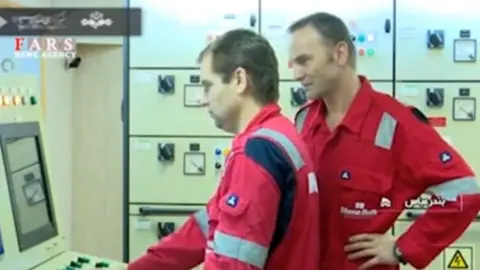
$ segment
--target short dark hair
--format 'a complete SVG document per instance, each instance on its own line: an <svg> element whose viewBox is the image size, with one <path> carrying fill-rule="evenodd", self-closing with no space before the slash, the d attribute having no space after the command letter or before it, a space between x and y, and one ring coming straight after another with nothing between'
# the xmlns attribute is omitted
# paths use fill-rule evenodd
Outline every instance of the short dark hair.
<svg viewBox="0 0 480 270"><path fill-rule="evenodd" d="M253 31L245 29L236 29L227 32L220 37L204 49L198 57L197 62L201 62L207 53L212 53L212 64L213 72L221 75L224 83L229 83L235 70L240 67L245 69L250 81L253 96L260 104L266 104L279 101L279 80L278 61L275 53L271 45L265 38Z"/></svg>
<svg viewBox="0 0 480 270"><path fill-rule="evenodd" d="M349 64L352 68L356 68L356 52L354 43L353 43L351 35L345 23L337 16L329 13L323 12L318 12L305 17L300 19L292 24L288 29L289 33L293 33L303 28L308 26L312 26L322 38L333 45L335 45L340 42L344 42L348 45L349 59Z"/></svg>

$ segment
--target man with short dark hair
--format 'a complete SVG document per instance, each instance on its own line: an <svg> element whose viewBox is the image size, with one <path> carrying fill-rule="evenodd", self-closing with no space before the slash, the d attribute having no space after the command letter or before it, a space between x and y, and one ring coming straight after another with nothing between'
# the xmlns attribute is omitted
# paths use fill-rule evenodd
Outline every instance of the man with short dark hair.
<svg viewBox="0 0 480 270"><path fill-rule="evenodd" d="M280 113L280 108L277 104L279 96L279 79L277 58L270 44L261 36L251 31L241 29L228 32L206 48L199 57L202 82L205 88L205 101L209 113L217 127L235 135L231 151L226 161L219 187L204 209L191 216L179 230L166 237L150 248L146 254L129 265L128 270L187 270L203 262L206 270L232 269L243 270L263 269L274 270L317 270L319 266L319 203L317 181L307 149L291 121Z"/></svg>
<svg viewBox="0 0 480 270"><path fill-rule="evenodd" d="M320 269L339 269L346 270L369 269L384 270L399 269L399 264L410 264L417 268L425 268L439 254L465 231L480 210L480 189L474 173L457 151L444 141L431 125L427 125L424 115L389 96L374 90L366 77L357 75L356 70L355 48L346 25L335 15L321 12L302 18L288 29L292 36L291 57L295 78L303 84L307 96L311 101L297 112L295 122L311 153L321 185L321 220L324 225L320 237L322 248ZM431 206L423 216L419 217L407 231L396 239L388 233L408 200L419 196L426 192L446 204ZM381 202L387 202L388 208L381 208Z"/></svg>

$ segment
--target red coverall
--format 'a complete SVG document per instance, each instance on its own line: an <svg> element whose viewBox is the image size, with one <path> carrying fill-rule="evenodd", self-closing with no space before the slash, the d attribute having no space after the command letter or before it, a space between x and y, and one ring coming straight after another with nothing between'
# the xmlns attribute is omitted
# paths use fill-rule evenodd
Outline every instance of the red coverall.
<svg viewBox="0 0 480 270"><path fill-rule="evenodd" d="M178 231L164 238L155 245L149 248L147 254L128 265L128 270L188 270L203 262L206 270L250 269L293 270L319 270L319 202L317 182L313 169L313 164L308 155L308 151L291 121L280 114L280 108L276 105L268 105L251 122L244 132L234 138L232 150L226 162L225 168L219 187L208 203L205 210L201 211L190 217Z"/></svg>
<svg viewBox="0 0 480 270"><path fill-rule="evenodd" d="M425 268L446 247L458 238L467 228L480 210L480 190L476 179L472 170L458 153L442 139L433 127L420 121L411 109L389 96L373 90L371 85L366 78L360 77L362 85L341 124L331 132L326 124L324 103L320 100L306 104L296 115L295 122L310 150L321 186L321 220L329 226L323 226L321 237L322 250L321 257L321 269L357 270L366 260L351 261L347 259L344 248L351 236L363 233L387 233L403 210L406 200L417 198L423 193L430 193L447 201L446 206L432 206L411 226L405 234L399 237L397 244L405 260L416 268ZM382 198L391 201L391 206L388 210L380 207ZM382 270L399 269L399 266L379 266L371 269Z"/></svg>

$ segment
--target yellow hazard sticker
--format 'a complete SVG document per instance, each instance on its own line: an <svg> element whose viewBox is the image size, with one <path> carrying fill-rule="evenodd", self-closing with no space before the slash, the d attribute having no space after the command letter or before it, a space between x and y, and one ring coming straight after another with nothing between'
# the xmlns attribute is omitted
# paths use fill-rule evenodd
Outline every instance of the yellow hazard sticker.
<svg viewBox="0 0 480 270"><path fill-rule="evenodd" d="M445 250L445 270L464 269L468 269L472 270L473 256L472 258L473 252L473 247L450 247Z"/></svg>

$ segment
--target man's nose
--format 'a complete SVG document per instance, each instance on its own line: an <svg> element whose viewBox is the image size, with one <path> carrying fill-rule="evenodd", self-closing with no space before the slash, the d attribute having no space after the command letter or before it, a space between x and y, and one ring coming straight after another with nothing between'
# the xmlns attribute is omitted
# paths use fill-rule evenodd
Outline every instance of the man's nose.
<svg viewBox="0 0 480 270"><path fill-rule="evenodd" d="M209 102L206 96L207 95L204 95L200 103L201 106L203 107L207 107L209 104Z"/></svg>
<svg viewBox="0 0 480 270"><path fill-rule="evenodd" d="M294 79L298 81L300 81L305 77L305 73L302 68L299 67L295 65L293 67Z"/></svg>

